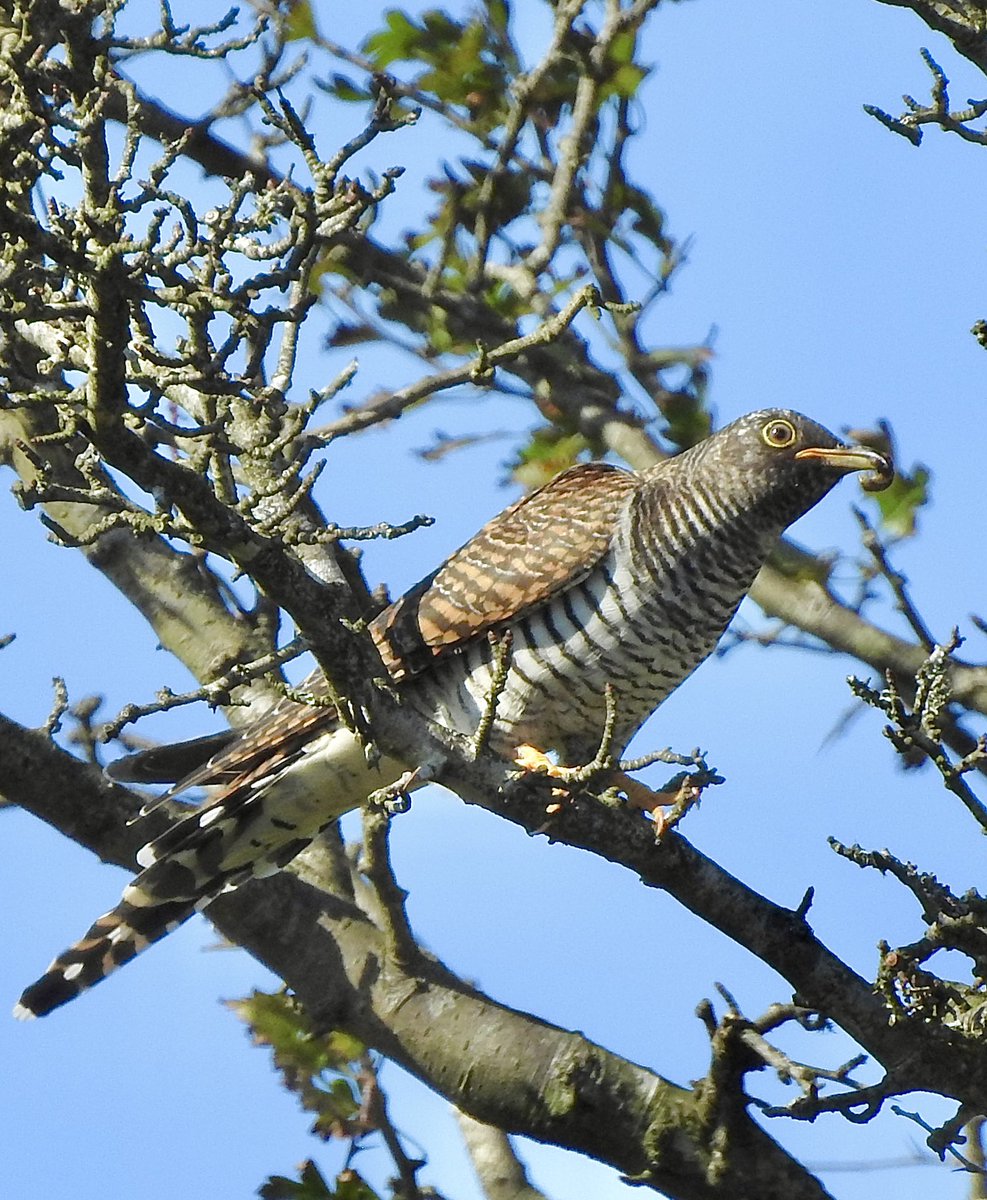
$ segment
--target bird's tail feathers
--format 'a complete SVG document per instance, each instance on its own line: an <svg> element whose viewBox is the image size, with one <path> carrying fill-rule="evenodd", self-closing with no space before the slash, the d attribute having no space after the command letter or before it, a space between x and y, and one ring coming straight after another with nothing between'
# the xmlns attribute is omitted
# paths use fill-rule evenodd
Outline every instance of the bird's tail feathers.
<svg viewBox="0 0 987 1200"><path fill-rule="evenodd" d="M54 960L44 975L27 989L15 1009L15 1015L23 1019L47 1014L97 983L224 893L251 879L270 875L286 866L338 812L314 810L304 794L296 803L272 807L266 803L267 792L299 758L305 759L304 746L294 746L280 756L273 767L267 763L232 784L201 809L195 810L143 847L136 858L143 869L125 889L119 905L94 923L83 938Z"/></svg>
<svg viewBox="0 0 987 1200"><path fill-rule="evenodd" d="M43 1016L87 990L172 931L224 891L243 881L247 874L242 870L228 871L216 870L226 847L223 822L200 824L200 814L195 811L138 852L138 860L145 868L127 885L117 906L96 920L83 937L57 957L37 981L26 989L13 1012L19 1020ZM167 838L162 855L154 853Z"/></svg>
<svg viewBox="0 0 987 1200"><path fill-rule="evenodd" d="M210 763L231 746L238 736L235 730L227 730L188 741L153 747L124 756L106 767L103 772L115 782L144 784L157 783L178 784Z"/></svg>
<svg viewBox="0 0 987 1200"><path fill-rule="evenodd" d="M124 899L117 907L100 917L90 928L84 937L56 958L41 977L25 990L14 1010L14 1017L25 1020L45 1015L99 982L150 945L174 930L195 912L198 904L189 900L170 901L154 905L131 904Z"/></svg>
<svg viewBox="0 0 987 1200"><path fill-rule="evenodd" d="M314 829L300 833L290 822L275 823L264 840L258 838L249 843L249 856L242 860L239 840L262 813L262 789L252 789L225 796L222 801L186 817L140 851L137 859L145 868L124 890L120 903L93 924L84 937L56 958L42 977L26 989L13 1013L22 1020L44 1015L75 998L170 932L217 897L252 878L260 878L280 870L312 840Z"/></svg>

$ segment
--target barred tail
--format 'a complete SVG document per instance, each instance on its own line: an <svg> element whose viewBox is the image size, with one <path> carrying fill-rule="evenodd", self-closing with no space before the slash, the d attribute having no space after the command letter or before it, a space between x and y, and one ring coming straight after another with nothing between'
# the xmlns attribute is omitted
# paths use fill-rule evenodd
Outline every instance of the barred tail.
<svg viewBox="0 0 987 1200"><path fill-rule="evenodd" d="M96 984L177 927L225 891L231 890L250 878L263 877L282 868L311 841L313 833L289 839L296 826L273 815L266 840L245 835L263 815L263 793L231 796L178 822L137 854L142 870L124 890L120 903L93 924L84 937L54 960L42 977L25 990L13 1013L20 1020L47 1014Z"/></svg>
<svg viewBox="0 0 987 1200"><path fill-rule="evenodd" d="M82 939L54 960L44 975L25 991L13 1014L22 1019L45 1015L90 988L219 896L252 878L264 877L281 869L299 853L328 822L361 802L369 786L363 749L348 730L332 730L329 735L281 753L275 764L266 761L254 772L234 780L208 804L175 823L139 851L136 861L143 869L124 890L118 906L97 920Z"/></svg>
<svg viewBox="0 0 987 1200"><path fill-rule="evenodd" d="M14 1010L15 1018L26 1020L45 1015L101 981L140 952L178 927L196 911L196 903L185 898L152 905L139 906L123 901L114 909L97 919L83 938L56 958L42 976L25 990Z"/></svg>

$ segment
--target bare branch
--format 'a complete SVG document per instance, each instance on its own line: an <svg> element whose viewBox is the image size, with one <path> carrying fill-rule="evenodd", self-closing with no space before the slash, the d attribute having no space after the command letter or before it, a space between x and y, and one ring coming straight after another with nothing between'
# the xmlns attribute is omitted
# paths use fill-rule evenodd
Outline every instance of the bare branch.
<svg viewBox="0 0 987 1200"><path fill-rule="evenodd" d="M887 581L893 592L898 610L903 614L919 643L928 653L934 649L936 642L914 604L907 590L908 582L905 576L892 567L888 555L888 548L881 540L872 524L862 510L854 505L853 512L863 532L862 543L873 557L881 576Z"/></svg>
<svg viewBox="0 0 987 1200"><path fill-rule="evenodd" d="M129 704L114 718L102 725L97 734L98 740L107 742L117 737L126 726L148 715L195 703L206 702L212 708L245 705L247 701L237 700L233 694L236 689L274 671L307 651L309 647L303 638L295 638L284 647L250 663L236 665L223 675L201 687L178 695L167 688L162 688L155 701L141 705Z"/></svg>
<svg viewBox="0 0 987 1200"><path fill-rule="evenodd" d="M531 1183L524 1166L515 1153L508 1136L501 1130L476 1120L461 1110L455 1109L455 1116L472 1164L487 1200L547 1200L546 1195Z"/></svg>
<svg viewBox="0 0 987 1200"><path fill-rule="evenodd" d="M398 391L376 398L362 408L353 410L332 424L313 431L308 436L324 446L337 438L398 417L411 406L440 391L466 383L480 384L491 377L496 367L513 360L535 348L555 342L583 309L608 308L594 287L588 286L580 290L560 311L544 321L530 333L513 339L490 349L480 345L478 354L462 365L424 378Z"/></svg>
<svg viewBox="0 0 987 1200"><path fill-rule="evenodd" d="M900 134L917 147L922 141L922 125L934 124L946 132L955 133L965 141L987 146L987 130L972 128L970 124L987 114L987 100L970 100L966 109L951 112L948 91L948 81L943 70L927 49L922 49L921 54L933 77L930 105L921 105L909 95L902 97L908 111L896 118L873 105L865 105L864 110L891 131Z"/></svg>

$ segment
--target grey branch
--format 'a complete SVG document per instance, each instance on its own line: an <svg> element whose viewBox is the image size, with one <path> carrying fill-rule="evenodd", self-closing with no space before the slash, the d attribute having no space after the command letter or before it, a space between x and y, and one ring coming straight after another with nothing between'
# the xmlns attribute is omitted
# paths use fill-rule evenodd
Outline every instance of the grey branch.
<svg viewBox="0 0 987 1200"><path fill-rule="evenodd" d="M524 1166L516 1154L507 1135L500 1129L480 1122L461 1110L455 1109L455 1116L472 1164L487 1200L547 1200L545 1194L531 1184Z"/></svg>
<svg viewBox="0 0 987 1200"><path fill-rule="evenodd" d="M410 974L390 950L388 938L346 894L328 894L289 871L268 880L252 882L211 904L208 915L226 937L243 946L287 982L320 1027L345 1029L415 1074L476 1119L592 1155L671 1196L686 1200L711 1181L709 1135L696 1122L696 1096L574 1034L497 1004L430 957L417 955ZM50 743L46 737L0 717L0 792L108 860L129 867L143 838L164 828L168 816L159 810L137 828L127 823L140 801ZM731 1114L737 1149L710 1195L778 1200L822 1200L826 1192L741 1112ZM522 1048L517 1055L503 1055L507 1043ZM466 1038L471 1069L463 1071ZM298 867L305 872L307 851Z"/></svg>

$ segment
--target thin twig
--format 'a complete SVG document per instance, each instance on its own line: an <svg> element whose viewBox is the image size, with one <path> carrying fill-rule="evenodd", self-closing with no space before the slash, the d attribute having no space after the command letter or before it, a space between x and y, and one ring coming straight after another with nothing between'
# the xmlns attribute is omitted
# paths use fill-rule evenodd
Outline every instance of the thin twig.
<svg viewBox="0 0 987 1200"><path fill-rule="evenodd" d="M917 752L930 760L941 774L946 788L958 797L983 830L987 834L987 806L975 794L963 778L966 774L981 767L987 759L987 735L982 735L957 762L951 758L943 740L942 727L947 721L951 694L951 657L962 641L955 628L948 642L935 646L916 674L915 698L911 709L905 704L892 671L886 673L886 687L880 692L855 676L847 677L850 690L861 700L885 714L892 722L882 730L896 750L907 760Z"/></svg>
<svg viewBox="0 0 987 1200"><path fill-rule="evenodd" d="M405 906L407 892L400 887L394 874L389 853L390 815L380 806L368 803L363 810L363 872L371 884L379 901L381 926L387 941L388 951L399 970L406 972L422 954L410 925Z"/></svg>
<svg viewBox="0 0 987 1200"><path fill-rule="evenodd" d="M965 1136L962 1132L963 1128L975 1114L966 1107L961 1105L955 1117L938 1128L931 1125L923 1119L919 1113L906 1110L897 1105L892 1105L891 1109L897 1115L913 1121L929 1134L927 1142L943 1161L948 1153L968 1171L983 1175L983 1168L956 1150L956 1143L966 1141Z"/></svg>
<svg viewBox="0 0 987 1200"><path fill-rule="evenodd" d="M459 366L428 376L405 388L376 398L363 407L352 410L336 421L308 433L305 437L325 445L339 437L359 431L387 420L395 419L419 401L440 391L466 383L479 384L491 377L496 367L514 359L538 346L547 344L558 338L584 308L609 308L592 285L581 289L562 310L544 321L530 333L511 340L491 349L480 347L477 355Z"/></svg>
<svg viewBox="0 0 987 1200"><path fill-rule="evenodd" d="M604 688L604 696L606 711L604 725L597 751L592 760L580 767L571 767L557 766L552 768L551 775L569 786L578 786L586 784L614 767L615 760L612 754L618 707L616 690L609 681Z"/></svg>
<svg viewBox="0 0 987 1200"><path fill-rule="evenodd" d="M57 676L52 679L54 695L52 708L42 727L43 732L51 739L60 731L62 718L69 707L69 699L67 686L65 680L61 676Z"/></svg>
<svg viewBox="0 0 987 1200"><path fill-rule="evenodd" d="M125 727L146 716L204 701L214 708L218 706L246 706L250 701L234 699L230 694L234 689L273 671L307 651L309 647L304 638L296 637L284 647L245 664L236 664L223 675L197 689L177 694L165 687L158 692L156 700L141 705L130 704L121 709L116 717L102 725L97 732L98 740L105 743L117 737Z"/></svg>
<svg viewBox="0 0 987 1200"><path fill-rule="evenodd" d="M942 68L927 49L923 48L920 53L933 78L930 105L921 105L908 94L903 97L907 112L896 118L876 106L864 104L864 110L891 131L904 137L916 146L920 145L923 136L921 127L928 124L936 125L945 131L955 133L964 140L979 145L987 145L987 130L972 129L968 123L987 115L987 100L970 100L966 109L951 112L948 91L949 81ZM938 9L937 19L930 22L937 28L945 5L920 5L913 2L908 5L920 10ZM972 43L968 31L951 34L961 50ZM901 3L903 0L883 0L887 3Z"/></svg>
<svg viewBox="0 0 987 1200"><path fill-rule="evenodd" d="M367 1118L382 1138L394 1164L400 1186L394 1194L404 1200L424 1200L424 1195L418 1184L417 1174L425 1164L425 1159L411 1159L405 1151L397 1130L389 1114L386 1095L380 1086L378 1065L369 1053L365 1052L361 1057L361 1090ZM428 1194L431 1200L433 1194L430 1188Z"/></svg>
<svg viewBox="0 0 987 1200"><path fill-rule="evenodd" d="M490 673L490 684L481 717L473 736L473 750L477 755L486 747L496 716L498 703L506 685L509 674L513 639L511 631L508 629L499 634L492 633L488 636L492 646L492 657Z"/></svg>
<svg viewBox="0 0 987 1200"><path fill-rule="evenodd" d="M931 653L936 645L936 641L908 593L906 577L892 566L888 557L887 548L881 540L876 530L862 510L854 505L853 512L862 530L862 543L873 558L880 574L888 583L895 597L896 606L905 618L916 637L927 653Z"/></svg>

